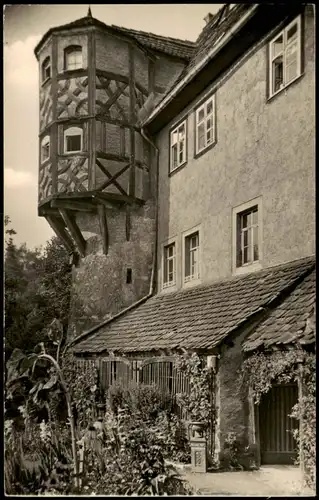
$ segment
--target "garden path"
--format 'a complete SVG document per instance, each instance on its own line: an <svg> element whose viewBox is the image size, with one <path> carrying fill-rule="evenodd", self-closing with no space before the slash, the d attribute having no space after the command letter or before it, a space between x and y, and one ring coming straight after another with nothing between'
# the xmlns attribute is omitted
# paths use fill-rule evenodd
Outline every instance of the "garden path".
<svg viewBox="0 0 319 500"><path fill-rule="evenodd" d="M199 473L193 473L185 468L181 473L184 478L191 484L196 491L196 495L221 496L261 496L265 497L282 496L286 497L293 496L315 496L314 492L308 488L302 488L300 468L294 466L277 465L275 466L262 466L258 471L217 472Z"/></svg>

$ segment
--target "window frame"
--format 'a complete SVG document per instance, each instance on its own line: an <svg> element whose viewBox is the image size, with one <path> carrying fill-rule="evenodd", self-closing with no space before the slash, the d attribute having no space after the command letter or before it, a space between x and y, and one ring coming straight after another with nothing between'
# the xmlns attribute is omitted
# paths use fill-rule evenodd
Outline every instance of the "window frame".
<svg viewBox="0 0 319 500"><path fill-rule="evenodd" d="M169 134L169 174L173 173L187 164L188 150L188 133L187 120L187 116L171 127ZM173 144L172 140L173 134L177 132L183 125L185 129L184 150L184 154L183 161L178 163L176 167L172 169L173 156L172 152ZM177 141L177 159L180 154L180 149L179 145L181 141Z"/></svg>
<svg viewBox="0 0 319 500"><path fill-rule="evenodd" d="M233 274L242 274L244 273L258 270L262 268L263 250L263 245L262 247L263 239L262 235L263 233L263 224L262 197L260 196L232 209L232 264ZM256 206L257 208L258 217L257 224L247 227L247 231L252 228L257 226L258 230L258 259L243 263L243 260L239 266L238 263L238 245L240 245L242 250L243 240L243 233L241 230L241 218L252 211ZM252 243L251 248L251 252L254 251Z"/></svg>
<svg viewBox="0 0 319 500"><path fill-rule="evenodd" d="M49 160L50 160L51 150L50 137L51 136L47 134L43 137L42 138L40 144L40 163L42 164ZM43 155L43 150L45 146L47 146L48 144L48 156L44 158ZM46 143L44 142L47 138L47 142Z"/></svg>
<svg viewBox="0 0 319 500"><path fill-rule="evenodd" d="M63 135L64 135L63 139L63 148L64 146L63 154L69 155L70 154L82 153L83 151L83 128L78 126L72 125L64 130ZM81 149L77 150L68 151L67 148L67 138L70 137L74 136L78 136L79 135L81 139ZM77 131L81 133L74 133L70 132L73 130L73 132Z"/></svg>
<svg viewBox="0 0 319 500"><path fill-rule="evenodd" d="M182 265L182 286L185 287L190 286L201 283L201 250L201 234L200 227L196 226L185 232L184 232L182 236L183 240ZM198 263L197 266L197 271L196 275L191 275L193 274L186 275L186 262L187 246L186 241L196 234L198 235L198 241L197 246L189 250L190 252L195 249L197 250ZM191 268L191 262L190 264L190 270Z"/></svg>
<svg viewBox="0 0 319 500"><path fill-rule="evenodd" d="M302 63L302 39L303 35L302 16L300 13L286 26L278 32L272 38L268 43L268 98L270 99L286 88L301 76L303 72ZM289 47L289 42L287 42L287 37L288 31L296 24L297 26L296 55L296 61L297 67L296 76L287 82L287 68L286 57L287 47ZM282 54L283 66L282 75L283 82L278 90L273 91L273 80L274 76L273 65L274 60L280 56ZM274 43L282 36L282 49L280 53L273 56L273 49Z"/></svg>
<svg viewBox="0 0 319 500"><path fill-rule="evenodd" d="M83 50L82 46L78 45L73 45L66 47L64 50L64 71L75 71L83 69ZM77 67L71 68L68 67L68 60L69 56L76 52L80 52L81 56L81 66Z"/></svg>
<svg viewBox="0 0 319 500"><path fill-rule="evenodd" d="M176 264L177 249L176 240L172 240L172 241L166 243L162 245L162 288L165 289L176 285ZM167 261L172 261L173 263L173 280L169 281L169 280L165 281L165 262ZM167 258L165 253L166 251L169 247L173 247L173 253L172 257ZM167 268L167 278L170 274L168 264L166 264Z"/></svg>
<svg viewBox="0 0 319 500"><path fill-rule="evenodd" d="M41 76L42 84L43 84L49 80L51 79L52 74L51 61L51 57L48 55L43 61L41 65ZM49 76L45 76L45 71L46 73L47 69L49 69Z"/></svg>
<svg viewBox="0 0 319 500"><path fill-rule="evenodd" d="M194 147L194 158L202 155L203 154L216 144L216 91L215 91L204 98L201 101L194 109L194 121L195 131L194 138L195 142ZM199 126L204 124L204 132L205 144L200 150L199 145L199 132L198 134ZM211 142L207 143L207 123L208 119L212 119L212 127L209 129L212 133L212 138ZM210 102L212 102L212 109L211 113L207 116L207 107ZM200 121L198 120L199 114L202 109L204 109L204 118Z"/></svg>

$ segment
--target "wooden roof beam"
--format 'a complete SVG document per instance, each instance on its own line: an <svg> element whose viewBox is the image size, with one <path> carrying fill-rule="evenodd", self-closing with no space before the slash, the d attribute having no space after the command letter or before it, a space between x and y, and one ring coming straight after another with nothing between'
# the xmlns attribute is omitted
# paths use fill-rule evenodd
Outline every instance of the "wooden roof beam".
<svg viewBox="0 0 319 500"><path fill-rule="evenodd" d="M96 211L96 207L92 204L90 202L80 201L74 201L58 199L54 199L56 200L51 200L51 208L73 210L87 212L92 212Z"/></svg>

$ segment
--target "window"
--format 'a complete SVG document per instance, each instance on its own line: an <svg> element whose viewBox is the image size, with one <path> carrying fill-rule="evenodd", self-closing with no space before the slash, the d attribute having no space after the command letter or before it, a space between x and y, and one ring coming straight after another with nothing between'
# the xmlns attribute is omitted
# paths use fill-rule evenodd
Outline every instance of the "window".
<svg viewBox="0 0 319 500"><path fill-rule="evenodd" d="M131 268L127 268L126 281L127 284L131 284L132 282L132 270Z"/></svg>
<svg viewBox="0 0 319 500"><path fill-rule="evenodd" d="M81 46L73 46L66 48L64 54L64 61L65 69L68 70L72 70L79 69L83 67L82 53L82 49Z"/></svg>
<svg viewBox="0 0 319 500"><path fill-rule="evenodd" d="M253 270L261 269L261 249L262 219L262 201L260 197L233 209L233 269L235 273L239 273Z"/></svg>
<svg viewBox="0 0 319 500"><path fill-rule="evenodd" d="M250 264L259 260L258 247L258 206L255 206L250 209L237 215L238 220L237 224L239 233L238 235L237 262L237 268L245 265Z"/></svg>
<svg viewBox="0 0 319 500"><path fill-rule="evenodd" d="M269 80L270 96L274 95L298 77L301 73L301 18L299 16L274 38L269 44L270 62Z"/></svg>
<svg viewBox="0 0 319 500"><path fill-rule="evenodd" d="M196 110L196 133L195 131L196 139L196 154L200 153L215 142L215 96L211 96L207 101Z"/></svg>
<svg viewBox="0 0 319 500"><path fill-rule="evenodd" d="M174 285L176 280L176 256L175 243L173 243L168 245L164 246L163 257L163 287L166 287Z"/></svg>
<svg viewBox="0 0 319 500"><path fill-rule="evenodd" d="M43 62L42 65L42 82L44 82L50 78L51 78L51 63L49 55Z"/></svg>
<svg viewBox="0 0 319 500"><path fill-rule="evenodd" d="M197 231L185 237L185 265L184 280L185 282L197 279L200 277L199 268L199 232Z"/></svg>
<svg viewBox="0 0 319 500"><path fill-rule="evenodd" d="M170 170L171 172L185 163L186 163L186 120L171 131L170 152Z"/></svg>
<svg viewBox="0 0 319 500"><path fill-rule="evenodd" d="M78 127L71 127L67 129L66 129L64 133L64 152L67 153L81 152L82 150L82 146L83 132L82 128Z"/></svg>
<svg viewBox="0 0 319 500"><path fill-rule="evenodd" d="M48 136L46 136L42 139L41 144L41 164L50 158L50 137Z"/></svg>

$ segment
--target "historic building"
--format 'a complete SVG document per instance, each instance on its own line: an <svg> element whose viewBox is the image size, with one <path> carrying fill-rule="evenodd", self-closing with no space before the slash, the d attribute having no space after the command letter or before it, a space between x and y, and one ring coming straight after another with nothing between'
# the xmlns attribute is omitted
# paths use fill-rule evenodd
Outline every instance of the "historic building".
<svg viewBox="0 0 319 500"><path fill-rule="evenodd" d="M90 11L86 17L48 31L35 49L40 69L39 216L44 216L73 256L73 289L69 339L77 358L97 361L105 386L121 378L157 382L177 393L181 384L170 357L185 350L205 355L215 374L213 393L217 416L212 435L211 451L217 457L228 431L234 432L249 443L257 443L261 461L290 463L295 444L285 431L291 425L287 415L297 396L297 387L281 387L258 419L239 387L237 371L247 353L270 346L307 345L310 350L314 344L315 290L315 76L315 17L313 4L227 4L214 16L209 13L196 43L108 25L93 18ZM274 427L268 424L279 414Z"/></svg>

